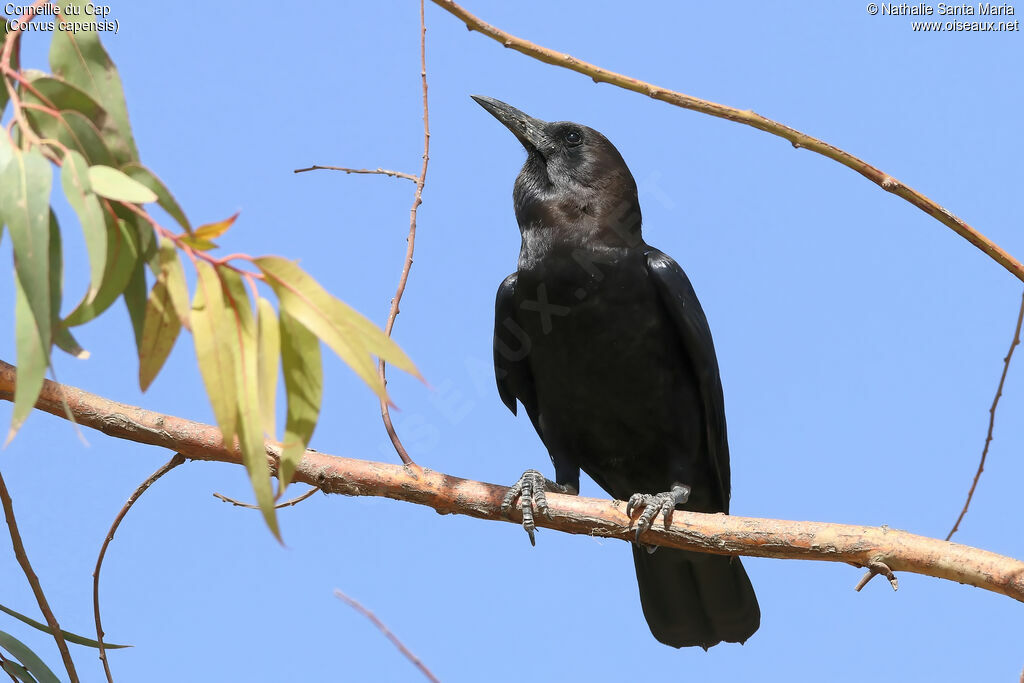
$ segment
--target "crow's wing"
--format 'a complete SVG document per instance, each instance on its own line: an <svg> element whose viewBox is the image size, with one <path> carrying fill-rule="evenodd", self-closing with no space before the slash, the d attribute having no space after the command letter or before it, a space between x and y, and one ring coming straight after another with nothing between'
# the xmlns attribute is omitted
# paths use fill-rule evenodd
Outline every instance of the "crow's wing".
<svg viewBox="0 0 1024 683"><path fill-rule="evenodd" d="M503 281L498 290L495 307L495 323L493 345L495 375L500 396L503 402L513 414L517 413L516 399L523 405L539 434L536 391L532 374L527 357L530 349L530 339L517 321L514 296L517 278L517 274L512 274Z"/></svg>
<svg viewBox="0 0 1024 683"><path fill-rule="evenodd" d="M682 352L691 365L699 383L709 455L718 476L724 511L728 512L730 485L730 470L723 391L711 333L707 320L692 286L683 270L674 260L657 249L652 248L645 253L648 272L682 341Z"/></svg>

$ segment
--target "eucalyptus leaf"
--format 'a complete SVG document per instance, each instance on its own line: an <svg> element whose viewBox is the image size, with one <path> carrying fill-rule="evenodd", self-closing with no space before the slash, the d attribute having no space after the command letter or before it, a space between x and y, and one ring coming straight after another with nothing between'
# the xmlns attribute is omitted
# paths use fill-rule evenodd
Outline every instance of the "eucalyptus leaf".
<svg viewBox="0 0 1024 683"><path fill-rule="evenodd" d="M287 312L335 351L380 398L386 399L386 392L377 375L377 365L372 358L372 354L416 376L421 377L409 358L383 331L351 307L332 296L294 262L274 256L253 259L279 298L281 310Z"/></svg>
<svg viewBox="0 0 1024 683"><path fill-rule="evenodd" d="M323 379L322 374L320 340L287 312L283 308L280 314L280 330L283 374L287 401L287 417L278 474L282 490L289 484L296 468L308 446L318 419L321 404Z"/></svg>
<svg viewBox="0 0 1024 683"><path fill-rule="evenodd" d="M138 162L133 162L123 166L121 170L129 176L146 186L156 194L158 204L188 232L192 232L191 225L181 207L165 185L153 172Z"/></svg>
<svg viewBox="0 0 1024 683"><path fill-rule="evenodd" d="M235 379L234 350L237 345L237 336L225 333L224 324L226 317L222 285L217 272L211 264L201 260L196 262L197 282L190 316L195 347L201 375L226 447L231 448L236 431L238 392Z"/></svg>
<svg viewBox="0 0 1024 683"><path fill-rule="evenodd" d="M4 649L26 668L38 683L60 683L58 678L32 650L13 636L0 630L0 648Z"/></svg>
<svg viewBox="0 0 1024 683"><path fill-rule="evenodd" d="M50 164L36 148L26 153L15 152L0 177L0 207L12 239L16 271L44 349L49 349L51 335L50 331L51 309L49 275L50 197L52 174Z"/></svg>
<svg viewBox="0 0 1024 683"><path fill-rule="evenodd" d="M99 195L114 200L135 203L157 202L157 195L151 190L140 182L130 177L118 169L103 165L97 165L89 167L89 178L94 192Z"/></svg>
<svg viewBox="0 0 1024 683"><path fill-rule="evenodd" d="M256 500L267 524L276 538L281 539L277 521L263 432L260 399L257 330L245 285L239 273L227 267L221 266L217 270L224 285L226 315L223 336L233 339L236 383L238 391L238 437L244 463L249 474Z"/></svg>
<svg viewBox="0 0 1024 683"><path fill-rule="evenodd" d="M105 142L112 152L118 165L138 160L138 154L132 134L121 80L116 68L100 42L97 32L86 30L62 30L59 24L52 36L49 58L52 71L56 76L88 93L101 104L113 122L113 134L105 135ZM75 14L85 15L88 0L65 0L66 4L79 8Z"/></svg>
<svg viewBox="0 0 1024 683"><path fill-rule="evenodd" d="M87 301L94 300L101 284L106 267L107 245L107 230L102 208L99 199L93 191L88 173L88 162L81 154L69 149L61 169L61 179L64 192L70 204L78 216L83 231L90 264L90 287L86 296Z"/></svg>

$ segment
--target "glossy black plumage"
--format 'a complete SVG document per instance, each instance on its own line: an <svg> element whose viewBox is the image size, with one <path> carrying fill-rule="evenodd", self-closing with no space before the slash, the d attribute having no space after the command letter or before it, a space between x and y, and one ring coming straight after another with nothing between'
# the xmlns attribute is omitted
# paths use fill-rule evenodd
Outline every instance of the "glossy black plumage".
<svg viewBox="0 0 1024 683"><path fill-rule="evenodd" d="M674 260L642 241L640 208L634 179L616 148L599 132L572 122L544 122L491 98L473 97L517 136L529 153L512 193L522 240L517 272L500 284L496 304L494 363L500 397L514 414L521 403L550 454L557 484L577 493L581 468L613 497L627 501L635 493L677 495L657 498L668 508L689 496L683 508L703 512L728 512L730 475L723 393L710 329L690 282ZM634 555L642 606L651 630L660 641L676 647L745 641L759 626L760 614L754 592L739 559L661 548L654 554L635 544Z"/></svg>

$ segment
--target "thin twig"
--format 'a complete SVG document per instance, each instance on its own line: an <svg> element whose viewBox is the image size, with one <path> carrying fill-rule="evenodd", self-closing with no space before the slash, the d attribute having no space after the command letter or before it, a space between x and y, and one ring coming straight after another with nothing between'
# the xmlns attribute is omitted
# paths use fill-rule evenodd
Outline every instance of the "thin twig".
<svg viewBox="0 0 1024 683"><path fill-rule="evenodd" d="M320 489L316 487L313 487L301 495L284 502L275 505L273 509L279 509L290 506L293 506L309 498ZM256 510L261 510L260 506L239 501L214 491L212 495L217 498L234 506Z"/></svg>
<svg viewBox="0 0 1024 683"><path fill-rule="evenodd" d="M451 0L432 0L435 4L463 21L469 30L475 30L510 48L542 62L572 70L590 77L594 82L603 82L660 100L676 106L747 125L787 140L797 148L804 148L834 160L856 171L885 190L904 199L956 232L1001 265L1017 278L1024 281L1024 265L974 228L931 199L857 157L830 144L748 110L742 110L677 92L611 71L512 35L484 22Z"/></svg>
<svg viewBox="0 0 1024 683"><path fill-rule="evenodd" d="M338 598L360 613L373 623L412 664L417 667L426 678L434 683L441 683L416 655L410 651L394 633L371 611L339 589L335 589L334 594Z"/></svg>
<svg viewBox="0 0 1024 683"><path fill-rule="evenodd" d="M72 683L78 683L79 680L66 642L58 622L49 605L38 578L32 568L19 532L11 498L2 475L0 475L0 502L3 508L15 555L24 574L29 583L34 594L38 605L44 617L59 650L66 670Z"/></svg>
<svg viewBox="0 0 1024 683"><path fill-rule="evenodd" d="M990 414L986 437L978 465L964 505L955 523L945 538L948 542L958 529L968 510L984 467L993 435L996 411L1001 397L1010 364L1015 348L1019 345L1022 326L1024 322L1024 295L1022 295L1021 307L1017 319L1013 338L1008 352L1003 361L1003 368L992 404L989 410Z"/></svg>
<svg viewBox="0 0 1024 683"><path fill-rule="evenodd" d="M867 571L855 587L855 592L860 592L875 575L883 575L889 580L890 584L894 591L898 591L898 581L893 571L884 562L874 561L867 565Z"/></svg>
<svg viewBox="0 0 1024 683"><path fill-rule="evenodd" d="M972 585L1024 602L1024 562L996 553L894 529L821 522L791 521L677 511L667 529L659 524L642 534L642 543L715 554L842 562L866 568L871 562L883 562L895 572L912 572ZM518 523L522 518L518 511L505 515L500 504L509 488L460 478L429 469L344 458L307 449L295 471L293 481L319 487L324 492L356 496L377 496L428 506L442 514L460 514L488 520ZM234 446L226 447L218 428L120 403L45 379L35 408L63 419L62 399L66 400L79 424L114 437L170 449L191 459L242 464L242 455ZM622 502L556 494L547 495L550 517L537 516L537 526L564 532L632 541L636 535ZM0 399L12 401L17 372L11 365L0 360ZM267 464L275 472L280 449L267 442Z"/></svg>
<svg viewBox="0 0 1024 683"><path fill-rule="evenodd" d="M384 332L390 337L400 308L400 303L406 287L413 260L417 223L418 209L422 202L422 196L429 160L429 144L430 140L428 94L425 54L425 36L426 32L425 21L424 0L420 0L420 56L423 114L424 139L421 171L416 180L416 186L413 203L410 212L410 224L407 240L407 247L404 264L396 292L391 304ZM414 463L397 434L390 415L389 405L387 399L382 399L380 404L383 423L397 453L406 466ZM381 383L386 387L386 363L381 359L378 366L378 372Z"/></svg>
<svg viewBox="0 0 1024 683"><path fill-rule="evenodd" d="M121 522L137 500L151 485L171 470L185 462L186 457L180 453L176 453L172 458L138 486L121 509L113 522L101 547L93 574L93 591L94 615L99 653L99 657L102 662L108 683L113 683L112 676L107 657L104 643L99 598L99 582L101 569L106 550Z"/></svg>
<svg viewBox="0 0 1024 683"><path fill-rule="evenodd" d="M418 182L418 177L412 174L380 168L374 169L358 169L334 166L313 165L307 168L295 169L293 173L299 173L317 170L328 170L341 171L347 174L369 174L382 175L410 180L414 182Z"/></svg>

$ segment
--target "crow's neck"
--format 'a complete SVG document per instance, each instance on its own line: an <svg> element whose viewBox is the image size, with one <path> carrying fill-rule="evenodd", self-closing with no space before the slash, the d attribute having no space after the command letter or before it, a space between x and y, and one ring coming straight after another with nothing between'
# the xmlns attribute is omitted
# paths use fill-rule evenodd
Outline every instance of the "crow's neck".
<svg viewBox="0 0 1024 683"><path fill-rule="evenodd" d="M546 260L592 258L587 255L599 255L603 258L611 258L647 248L641 233L641 217L637 203L621 204L618 211L592 214L587 210L593 208L581 203L560 201L537 203L522 207L517 212L522 239L519 263L520 268L531 268Z"/></svg>

